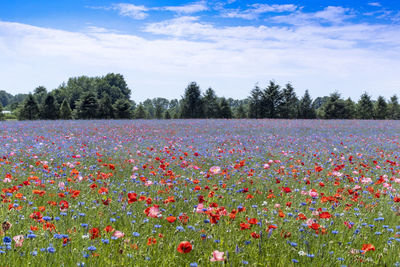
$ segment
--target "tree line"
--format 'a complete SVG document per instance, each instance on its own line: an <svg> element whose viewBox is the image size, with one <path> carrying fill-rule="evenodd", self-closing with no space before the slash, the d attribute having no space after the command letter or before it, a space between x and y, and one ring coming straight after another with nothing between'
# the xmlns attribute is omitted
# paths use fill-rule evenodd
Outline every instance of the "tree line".
<svg viewBox="0 0 400 267"><path fill-rule="evenodd" d="M124 78L121 74L110 73L101 77L91 77L83 76L71 78L57 88L48 92L46 88L42 86L35 88L33 93L12 95L0 90L0 112L5 107L12 115L0 113L0 119L4 119L4 115L14 117L20 120L28 120L43 119L47 120L62 119L153 119L206 118L243 118L322 119L400 119L400 108L397 96L393 95L387 102L381 95L375 101L367 93L363 93L357 101L353 101L350 97L344 100L338 92L334 92L327 96L312 99L307 89L302 97L297 96L294 87L289 83L282 87L272 80L264 89L257 85L250 91L250 95L246 99L238 100L230 98L218 97L213 89L209 88L203 93L196 82L191 82L185 89L181 99L168 99L159 97L148 99L137 104L130 99L131 93Z"/></svg>

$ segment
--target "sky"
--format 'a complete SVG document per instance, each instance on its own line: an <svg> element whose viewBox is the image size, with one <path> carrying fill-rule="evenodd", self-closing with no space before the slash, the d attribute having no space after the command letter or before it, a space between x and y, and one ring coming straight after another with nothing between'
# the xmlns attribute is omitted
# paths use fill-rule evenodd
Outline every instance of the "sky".
<svg viewBox="0 0 400 267"><path fill-rule="evenodd" d="M394 0L368 1L326 1L322 0L264 1L219 0L213 1L150 1L138 0L130 1L88 0L49 1L39 0L0 1L0 89L13 94L33 92L35 87L42 85L49 90L56 88L70 77L85 75L90 76L102 76L110 72L122 73L132 91L132 99L138 102L155 97L180 98L188 84L194 80L204 91L211 86L219 96L242 99L247 97L256 84L264 89L271 79L283 86L290 81L300 97L307 88L312 97L325 96L337 90L343 97L358 100L361 94L366 91L375 99L379 94L387 98L395 94L400 95L400 1Z"/></svg>

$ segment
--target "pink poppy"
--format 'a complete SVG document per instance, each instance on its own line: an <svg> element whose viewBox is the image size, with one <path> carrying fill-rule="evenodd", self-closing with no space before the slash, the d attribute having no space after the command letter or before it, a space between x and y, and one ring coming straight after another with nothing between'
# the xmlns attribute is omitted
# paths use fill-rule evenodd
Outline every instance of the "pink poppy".
<svg viewBox="0 0 400 267"><path fill-rule="evenodd" d="M214 166L212 167L211 167L209 171L210 171L211 174L219 174L221 172L221 168L218 166Z"/></svg>
<svg viewBox="0 0 400 267"><path fill-rule="evenodd" d="M119 232L118 230L114 232L113 236L119 238L124 237L124 233L120 231Z"/></svg>
<svg viewBox="0 0 400 267"><path fill-rule="evenodd" d="M224 261L224 252L221 252L217 250L215 250L214 252L213 250L212 257L211 259L210 257L210 261L214 262L217 261Z"/></svg>

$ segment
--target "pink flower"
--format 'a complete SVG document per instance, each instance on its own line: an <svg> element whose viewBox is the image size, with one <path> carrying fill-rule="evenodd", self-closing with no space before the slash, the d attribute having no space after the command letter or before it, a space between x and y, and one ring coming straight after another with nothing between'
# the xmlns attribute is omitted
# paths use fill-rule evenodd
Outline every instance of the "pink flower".
<svg viewBox="0 0 400 267"><path fill-rule="evenodd" d="M145 186L149 186L153 184L153 182L149 180L145 182Z"/></svg>
<svg viewBox="0 0 400 267"><path fill-rule="evenodd" d="M212 259L211 257L210 260L211 262L220 261L224 261L224 252L221 252L217 250L213 251L212 255Z"/></svg>
<svg viewBox="0 0 400 267"><path fill-rule="evenodd" d="M270 167L270 165L268 164L264 164L263 167L265 169L269 169Z"/></svg>
<svg viewBox="0 0 400 267"><path fill-rule="evenodd" d="M204 213L203 208L204 208L204 204L203 203L199 203L196 208L196 213Z"/></svg>
<svg viewBox="0 0 400 267"><path fill-rule="evenodd" d="M118 230L114 232L113 236L119 238L124 237L124 233L120 231L119 232Z"/></svg>
<svg viewBox="0 0 400 267"><path fill-rule="evenodd" d="M10 178L6 178L2 181L5 183L11 182L11 179Z"/></svg>
<svg viewBox="0 0 400 267"><path fill-rule="evenodd" d="M209 171L210 171L211 174L217 174L221 172L221 168L218 166L214 166L212 167L211 167Z"/></svg>
<svg viewBox="0 0 400 267"><path fill-rule="evenodd" d="M14 236L13 239L14 240L16 244L15 243L15 247L22 247L24 240L24 236L22 235L17 235L19 236Z"/></svg>

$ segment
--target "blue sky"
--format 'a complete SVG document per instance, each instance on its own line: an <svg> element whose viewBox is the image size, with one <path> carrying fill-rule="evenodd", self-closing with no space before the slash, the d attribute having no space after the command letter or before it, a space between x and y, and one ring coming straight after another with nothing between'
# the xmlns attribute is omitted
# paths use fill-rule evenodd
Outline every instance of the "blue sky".
<svg viewBox="0 0 400 267"><path fill-rule="evenodd" d="M337 90L345 97L351 97L356 101L365 90L375 98L379 95L387 97L400 92L400 1L242 1L238 0L202 1L39 1L0 1L0 88L14 94L32 91L36 86L43 85L52 90L70 77L82 75L97 76L112 72L123 73L133 93L132 97L136 102L153 97L180 98L188 82L197 81L203 90L212 86L221 97L246 98L256 83L263 88L272 79L282 85L290 81L301 96L307 88L313 97L325 95Z"/></svg>

